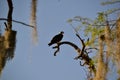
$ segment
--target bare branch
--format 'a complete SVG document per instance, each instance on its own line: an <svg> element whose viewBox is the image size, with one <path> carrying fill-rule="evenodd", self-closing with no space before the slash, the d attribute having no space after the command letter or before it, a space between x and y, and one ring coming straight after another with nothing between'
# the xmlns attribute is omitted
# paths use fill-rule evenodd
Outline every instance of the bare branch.
<svg viewBox="0 0 120 80"><path fill-rule="evenodd" d="M97 48L86 48L85 51L88 50L94 49L95 50L100 50Z"/></svg>
<svg viewBox="0 0 120 80"><path fill-rule="evenodd" d="M20 21L15 20L11 20L14 22L27 26L34 28L34 26L30 25ZM4 20L7 21L9 19L4 18L0 18L0 20Z"/></svg>
<svg viewBox="0 0 120 80"><path fill-rule="evenodd" d="M82 64L81 60L80 62L80 66L84 66L85 64L85 62Z"/></svg>
<svg viewBox="0 0 120 80"><path fill-rule="evenodd" d="M106 22L105 22L102 24L95 24L89 23L87 20L86 22L83 18L83 21L82 21L78 19L74 19L74 18L71 20L83 23L86 25L97 26L106 26ZM112 26L115 25L117 20L109 20L109 22L114 22L108 25Z"/></svg>
<svg viewBox="0 0 120 80"><path fill-rule="evenodd" d="M66 44L67 44L73 47L78 53L79 56L81 51L80 48L73 43L71 42L65 41L63 42L58 43L55 47L52 48L54 49L58 48L57 49L54 53L55 57L56 55L56 53L59 52L60 48L61 45Z"/></svg>
<svg viewBox="0 0 120 80"><path fill-rule="evenodd" d="M76 35L80 40L82 44L82 49L81 53L78 57L79 59L84 53L85 45L84 40L79 36L80 35L76 33ZM75 58L77 59L77 57Z"/></svg>
<svg viewBox="0 0 120 80"><path fill-rule="evenodd" d="M8 27L6 22L4 22L6 28L4 29L7 30L8 30Z"/></svg>
<svg viewBox="0 0 120 80"><path fill-rule="evenodd" d="M7 18L9 19L7 19L8 29L10 29L11 31L12 27L12 17L13 7L12 0L7 0L9 9Z"/></svg>
<svg viewBox="0 0 120 80"><path fill-rule="evenodd" d="M81 51L85 49L83 47L82 50L75 44L71 42L67 41L64 41L57 44L57 45L52 48L54 49L58 49L54 52L54 56L56 56L56 53L59 52L60 48L61 45L66 44L71 46L77 51L78 55L78 56L74 58L78 60L79 59L84 61L84 65L82 66L87 65L89 66L87 67L95 73L96 71L94 64L92 64L92 60L88 55L83 52L85 51ZM82 54L82 55L81 56L81 54Z"/></svg>

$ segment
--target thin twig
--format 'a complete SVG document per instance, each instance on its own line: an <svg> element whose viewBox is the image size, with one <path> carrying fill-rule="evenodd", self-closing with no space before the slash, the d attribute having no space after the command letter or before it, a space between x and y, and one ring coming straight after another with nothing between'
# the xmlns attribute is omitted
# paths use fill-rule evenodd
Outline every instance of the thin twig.
<svg viewBox="0 0 120 80"><path fill-rule="evenodd" d="M79 36L80 35L76 33L76 35L80 40L82 44L82 49L81 53L78 57L78 58L82 57L83 53L84 55L84 50L86 46L85 45L84 40Z"/></svg>
<svg viewBox="0 0 120 80"><path fill-rule="evenodd" d="M27 26L34 28L34 26L30 25L20 21L15 20L11 20L14 22ZM7 21L9 19L4 18L0 18L0 20L4 20Z"/></svg>
<svg viewBox="0 0 120 80"><path fill-rule="evenodd" d="M97 48L86 48L85 51L88 50L94 49L95 50L100 50Z"/></svg>

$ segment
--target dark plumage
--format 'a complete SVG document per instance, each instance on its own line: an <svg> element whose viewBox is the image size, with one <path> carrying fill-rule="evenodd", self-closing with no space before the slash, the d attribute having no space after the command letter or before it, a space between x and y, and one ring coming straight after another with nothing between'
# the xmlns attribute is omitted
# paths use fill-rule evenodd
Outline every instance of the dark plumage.
<svg viewBox="0 0 120 80"><path fill-rule="evenodd" d="M51 41L48 45L51 46L53 44L60 42L62 40L64 32L62 30L61 32L53 37Z"/></svg>

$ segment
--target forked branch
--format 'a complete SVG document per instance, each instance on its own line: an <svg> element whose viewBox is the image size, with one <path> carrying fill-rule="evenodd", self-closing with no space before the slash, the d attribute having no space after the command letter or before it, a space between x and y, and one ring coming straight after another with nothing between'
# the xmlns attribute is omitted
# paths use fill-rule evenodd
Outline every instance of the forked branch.
<svg viewBox="0 0 120 80"><path fill-rule="evenodd" d="M71 42L67 41L64 41L57 44L57 45L52 48L57 50L54 52L54 56L56 56L57 52L59 52L60 48L61 45L66 44L72 47L77 51L78 55L78 56L74 58L77 59L84 61L84 65L81 66L87 65L90 70L91 72L91 70L95 73L96 70L94 64L92 64L92 59L86 54L85 53L83 49L86 48L85 47L84 45L84 48L82 48L82 50L75 44ZM81 61L80 62L81 64Z"/></svg>
<svg viewBox="0 0 120 80"><path fill-rule="evenodd" d="M59 52L60 48L61 45L66 44L72 46L78 53L78 55L82 54L80 53L81 51L79 47L73 43L68 41L64 41L59 43L54 47L52 48L54 49L58 48L57 49L54 53L54 56L56 56L56 53Z"/></svg>

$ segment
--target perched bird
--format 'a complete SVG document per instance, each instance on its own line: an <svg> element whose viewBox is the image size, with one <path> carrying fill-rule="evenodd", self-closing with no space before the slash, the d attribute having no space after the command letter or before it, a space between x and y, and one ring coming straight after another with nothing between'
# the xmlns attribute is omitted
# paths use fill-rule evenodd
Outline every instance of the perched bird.
<svg viewBox="0 0 120 80"><path fill-rule="evenodd" d="M53 37L51 41L48 45L51 46L53 44L60 42L62 40L64 32L62 30L61 32Z"/></svg>

